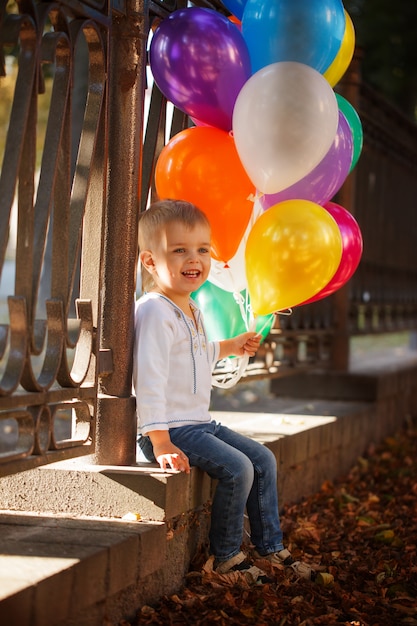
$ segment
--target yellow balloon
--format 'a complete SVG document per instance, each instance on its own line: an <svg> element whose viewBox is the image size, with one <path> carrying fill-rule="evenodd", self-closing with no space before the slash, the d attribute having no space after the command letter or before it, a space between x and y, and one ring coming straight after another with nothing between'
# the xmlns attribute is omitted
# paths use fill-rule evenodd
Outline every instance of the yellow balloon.
<svg viewBox="0 0 417 626"><path fill-rule="evenodd" d="M355 45L355 34L353 22L345 9L345 30L340 49L339 50L336 56L331 64L323 74L323 75L332 87L336 85L345 73L353 57Z"/></svg>
<svg viewBox="0 0 417 626"><path fill-rule="evenodd" d="M249 233L245 251L245 261L248 289L252 308L255 315L266 315L295 306L314 296L328 284L338 269L341 260L343 248L342 236L337 222L322 206L307 200L289 200L272 206L259 217Z"/></svg>

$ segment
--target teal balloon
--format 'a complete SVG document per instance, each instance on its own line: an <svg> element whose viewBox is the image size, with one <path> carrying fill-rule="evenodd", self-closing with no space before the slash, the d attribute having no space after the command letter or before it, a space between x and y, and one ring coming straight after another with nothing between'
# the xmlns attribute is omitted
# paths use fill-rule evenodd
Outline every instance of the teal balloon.
<svg viewBox="0 0 417 626"><path fill-rule="evenodd" d="M351 105L349 101L339 94L335 93L339 109L345 117L348 123L352 133L353 143L353 150L352 159L349 172L350 173L357 163L363 148L363 130L360 118L355 108Z"/></svg>
<svg viewBox="0 0 417 626"><path fill-rule="evenodd" d="M232 292L221 289L209 281L207 281L195 292L190 295L202 311L204 317L205 327L209 341L216 341L231 338L248 330L244 320L239 306ZM274 321L274 315L268 315L264 316L258 316L256 320L256 331L260 332L264 340L269 333ZM246 296L246 289L240 293L245 303L247 301Z"/></svg>
<svg viewBox="0 0 417 626"><path fill-rule="evenodd" d="M341 46L345 31L346 20L342 0L247 0L242 17L242 33L249 50L253 73L268 65L283 61L299 62L308 65L321 73L325 72L334 60Z"/></svg>

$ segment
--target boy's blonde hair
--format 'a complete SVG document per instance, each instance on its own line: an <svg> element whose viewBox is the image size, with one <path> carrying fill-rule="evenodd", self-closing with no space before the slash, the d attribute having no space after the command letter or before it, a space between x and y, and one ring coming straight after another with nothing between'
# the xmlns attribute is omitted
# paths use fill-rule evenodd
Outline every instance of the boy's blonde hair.
<svg viewBox="0 0 417 626"><path fill-rule="evenodd" d="M186 201L166 199L155 202L144 212L140 215L138 235L139 247L139 251L151 249L154 243L158 237L162 228L173 222L180 222L190 229L197 225L203 224L210 229L210 223L205 213L191 203ZM148 291L155 286L152 276L142 265L141 269L142 283L142 292Z"/></svg>

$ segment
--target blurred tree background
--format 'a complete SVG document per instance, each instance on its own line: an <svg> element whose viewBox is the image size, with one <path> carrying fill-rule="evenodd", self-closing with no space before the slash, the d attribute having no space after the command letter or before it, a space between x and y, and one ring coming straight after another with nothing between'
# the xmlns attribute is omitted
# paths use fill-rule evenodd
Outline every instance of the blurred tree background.
<svg viewBox="0 0 417 626"><path fill-rule="evenodd" d="M356 37L356 45L363 49L362 77L364 81L381 93L406 115L416 123L417 119L417 0L344 0L344 5L354 24Z"/></svg>

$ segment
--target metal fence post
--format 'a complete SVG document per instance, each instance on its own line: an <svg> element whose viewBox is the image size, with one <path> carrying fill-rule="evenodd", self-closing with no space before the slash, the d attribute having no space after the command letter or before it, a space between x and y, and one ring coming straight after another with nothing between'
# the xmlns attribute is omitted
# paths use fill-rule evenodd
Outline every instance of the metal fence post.
<svg viewBox="0 0 417 626"><path fill-rule="evenodd" d="M331 359L333 369L340 371L347 371L349 368L350 344L351 330L349 326L349 313L350 307L349 284L347 284L333 294L333 312L334 334L332 344ZM360 71L361 54L357 50L347 71L337 89L340 94L348 100L355 110L359 111ZM336 196L335 201L342 206L353 215L355 215L355 186L356 172L354 169L349 175L342 187Z"/></svg>
<svg viewBox="0 0 417 626"><path fill-rule="evenodd" d="M137 259L138 198L142 144L143 114L146 62L146 45L148 30L148 6L141 0L126 0L125 11L113 12L110 36L108 95L108 139L107 204L105 222L103 268L103 292L101 296L100 332L99 389L97 412L96 451L94 459L97 464L129 465L135 462L136 428L135 403L131 393L134 299L135 292Z"/></svg>

